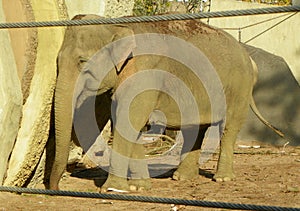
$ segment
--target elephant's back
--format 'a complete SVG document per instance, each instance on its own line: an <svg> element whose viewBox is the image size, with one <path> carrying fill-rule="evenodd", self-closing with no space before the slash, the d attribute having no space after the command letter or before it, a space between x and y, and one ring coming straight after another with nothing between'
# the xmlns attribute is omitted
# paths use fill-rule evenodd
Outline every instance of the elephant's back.
<svg viewBox="0 0 300 211"><path fill-rule="evenodd" d="M177 77L172 81L170 77L166 79L167 85L163 88L173 90L181 96L187 96L187 94L183 93L184 89L178 88L178 79L186 84L194 97L202 114L207 114L207 118L202 115L202 119L209 119L210 115L210 110L211 104L202 102L208 102L212 99L216 102L222 102L222 97L225 93L226 103L228 107L234 107L242 102L246 107L252 93L254 73L249 55L236 39L222 30L207 25L197 20L188 20L184 21L170 21L150 23L146 23L142 26L136 23L133 29L135 34L152 33L164 34L161 39L168 36L176 37L173 41L179 43L168 43L163 45L164 53L169 53L169 55L174 55L174 51L178 52L176 59L170 57L171 62L168 63L170 72ZM196 51L189 51L193 46ZM168 105L161 105L162 109ZM219 87L214 87L218 83ZM163 102L170 102L168 101L160 101ZM224 105L220 104L221 108ZM197 72L201 74L194 73Z"/></svg>
<svg viewBox="0 0 300 211"><path fill-rule="evenodd" d="M206 56L215 69L224 85L235 86L233 85L240 86L240 83L244 82L245 86L253 86L246 81L253 81L253 71L251 62L249 55L236 39L226 32L220 29L208 25L198 20L185 20L181 21L170 21L150 22L141 24L139 23L131 23L131 27L135 34L152 33L158 33L173 36L182 40L198 48L204 56ZM168 48L168 46L164 44L163 48ZM234 80L233 82L229 76ZM177 49L180 51L183 49Z"/></svg>

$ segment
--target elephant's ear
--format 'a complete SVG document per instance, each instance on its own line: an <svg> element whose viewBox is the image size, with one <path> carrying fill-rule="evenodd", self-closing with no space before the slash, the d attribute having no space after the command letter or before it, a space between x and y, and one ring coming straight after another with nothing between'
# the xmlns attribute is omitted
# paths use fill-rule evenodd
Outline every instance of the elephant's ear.
<svg viewBox="0 0 300 211"><path fill-rule="evenodd" d="M132 58L133 54L133 50L136 46L135 38L134 35L133 31L126 26L118 26L117 25L118 29L112 38L112 42L109 49L111 58L114 65L116 69L117 73L121 72L124 66L129 59Z"/></svg>

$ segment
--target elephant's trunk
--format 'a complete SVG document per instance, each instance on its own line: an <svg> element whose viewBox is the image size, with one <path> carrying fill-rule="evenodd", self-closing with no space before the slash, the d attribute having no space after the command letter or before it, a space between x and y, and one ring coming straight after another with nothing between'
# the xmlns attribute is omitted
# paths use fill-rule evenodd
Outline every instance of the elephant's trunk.
<svg viewBox="0 0 300 211"><path fill-rule="evenodd" d="M59 73L56 86L54 103L55 115L55 157L50 177L50 188L55 190L59 189L58 184L61 177L65 169L66 168L71 137L72 125L72 101L74 86L76 79L78 75L76 71L67 71L73 66L68 66L71 64L68 64L66 69L61 68L62 65L59 65Z"/></svg>

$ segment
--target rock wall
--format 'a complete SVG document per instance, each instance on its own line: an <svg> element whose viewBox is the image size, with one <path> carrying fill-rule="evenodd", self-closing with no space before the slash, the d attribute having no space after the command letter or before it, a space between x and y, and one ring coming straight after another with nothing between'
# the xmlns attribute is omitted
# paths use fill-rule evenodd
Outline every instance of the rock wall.
<svg viewBox="0 0 300 211"><path fill-rule="evenodd" d="M21 85L18 79L17 69L17 65L15 61L15 57L13 53L12 45L8 30L0 30L0 42L1 46L0 51L0 100L0 155L0 185L2 184L6 173L7 164L10 154L15 142L15 140L19 126L20 117L21 117L22 102ZM2 2L0 0L0 22L6 22L6 17L3 11Z"/></svg>
<svg viewBox="0 0 300 211"><path fill-rule="evenodd" d="M36 59L37 49L37 28L29 28L25 29L8 29L10 36L11 41L11 45L14 54L17 67L18 75L21 82L23 97L23 101L24 103L29 95L30 84L34 73L34 68ZM3 0L3 8L6 18L6 22L35 21L34 14L29 0Z"/></svg>
<svg viewBox="0 0 300 211"><path fill-rule="evenodd" d="M33 175L39 163L38 169L44 169L45 161L45 148L49 135L51 109L56 79L56 58L63 39L65 27L48 27L46 28L14 29L4 30L0 30L0 41L3 48L0 49L0 95L1 99L0 106L0 151L1 155L0 162L0 184L4 183L6 185L22 186L27 185L30 178L42 177L40 171ZM42 1L32 0L0 0L0 22L9 22L46 21L67 19L77 14L97 14L102 16L111 17L130 15L132 10L134 1L130 0L123 1L109 0L86 1L78 0L46 0Z"/></svg>
<svg viewBox="0 0 300 211"><path fill-rule="evenodd" d="M134 1L132 0L125 0L119 1L121 0L106 0L105 2L106 5L104 13L104 17L108 17L112 18L124 16L128 16L132 15L133 5L134 7Z"/></svg>
<svg viewBox="0 0 300 211"><path fill-rule="evenodd" d="M291 145L300 145L300 132L298 128L300 127L300 88L297 82L285 60L283 58L270 53L262 49L247 45L244 46L258 67L258 80L254 88L253 95L258 108L264 117L275 126L281 130L286 135L285 139L282 139L260 121L258 119L250 109L246 123L239 134L238 139L245 141L259 141L275 145L282 146L287 142Z"/></svg>
<svg viewBox="0 0 300 211"><path fill-rule="evenodd" d="M48 138L50 122L50 117L53 95L56 79L56 57L62 41L64 33L64 27L59 28L38 28L36 38L37 46L36 57L34 67L34 74L31 81L28 98L23 106L23 114L20 128L17 137L15 145L11 155L7 172L7 176L4 182L5 185L10 185L23 186L32 173L38 163L43 152ZM41 21L58 20L64 18L64 13L61 7L60 1L46 0L42 1L32 0L29 2L33 12L36 21Z"/></svg>

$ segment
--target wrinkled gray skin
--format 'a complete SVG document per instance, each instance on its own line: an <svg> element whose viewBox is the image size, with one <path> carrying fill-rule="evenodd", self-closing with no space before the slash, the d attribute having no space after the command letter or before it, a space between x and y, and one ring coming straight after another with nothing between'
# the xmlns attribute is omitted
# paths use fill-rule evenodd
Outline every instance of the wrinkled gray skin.
<svg viewBox="0 0 300 211"><path fill-rule="evenodd" d="M113 94L112 114L114 121L114 135L109 176L102 188L104 192L109 188L124 190L141 190L150 188L149 175L144 157L144 151L143 146L139 144L138 133L148 121L149 117L174 129L181 129L185 140L182 152L182 160L173 178L177 180L191 179L198 176L198 162L201 144L205 133L211 124L219 125L222 133L219 162L214 180L219 181L228 181L235 178L233 171L233 148L238 133L247 115L255 79L255 70L247 53L234 38L221 30L212 28L198 21L191 20L187 21L181 21L135 24L68 27L65 36L58 58L58 77L55 94L56 155L50 179L50 189L58 189L58 183L67 163L67 154L72 126L72 101L75 85L77 90L74 96L75 114L74 120L79 116L88 118L76 111L84 108L86 100L90 98L95 92L95 87L91 87L92 82L102 82L96 90L99 94L109 91ZM164 57L152 55L135 56L138 46L133 39L116 48L123 48L122 55L113 54L116 46L112 45L105 51L110 57L106 62L112 63L112 68L103 80L99 79L102 65L96 64L97 70L88 66L82 69L85 62L106 45L123 37L147 32L173 35L191 43L203 52L215 69L222 86L222 90L217 90L214 96L209 97L201 80L207 80L210 87L215 87L216 78L199 79L184 65ZM175 78L165 76L156 78L154 84L164 90L173 90L178 95L173 99L165 93L153 90L148 90L139 94L131 102L128 113L130 122L135 131L131 133L130 127L123 122L123 111L127 109L122 107L133 89L140 86L138 81L125 81L128 77L148 69L161 69L176 76ZM177 88L178 83L177 79L184 82L189 89L195 100L201 120L199 120L199 116L187 116L191 102L185 100L185 90ZM84 140L86 150L95 139L96 134L91 129L85 136L77 138ZM218 112L212 114L211 100L216 103ZM167 121L166 123L155 111L163 111ZM85 19L100 18L92 15L75 17ZM118 56L128 59L120 63L116 63ZM161 46L163 52L168 52L170 46ZM128 168L131 174L131 180L127 181L127 174ZM184 104L180 108L175 101L177 99ZM75 83L80 73L81 82ZM125 134L120 130L130 131L130 134ZM118 87L123 93L115 93ZM222 100L222 93L226 101L226 105ZM131 140L126 140L129 135ZM186 120L183 124L182 119Z"/></svg>

